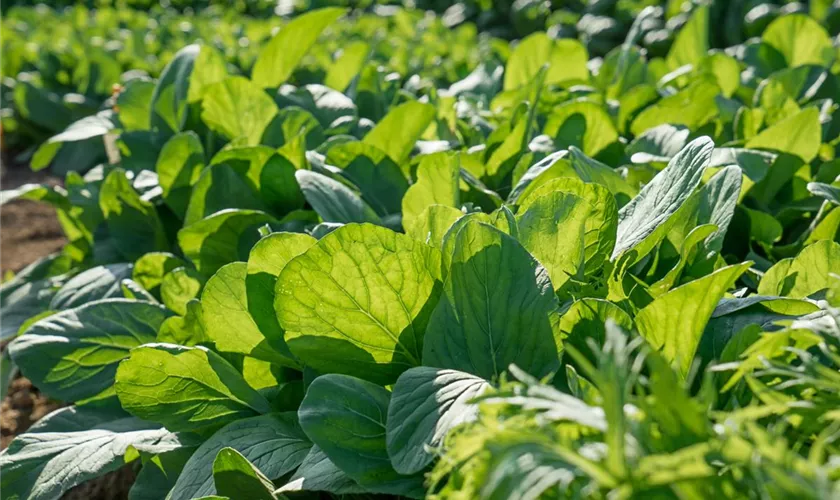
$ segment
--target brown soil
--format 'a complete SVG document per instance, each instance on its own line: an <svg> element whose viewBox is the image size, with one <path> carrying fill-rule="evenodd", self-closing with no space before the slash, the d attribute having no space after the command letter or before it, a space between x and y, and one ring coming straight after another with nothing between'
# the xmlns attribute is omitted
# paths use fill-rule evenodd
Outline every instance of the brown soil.
<svg viewBox="0 0 840 500"><path fill-rule="evenodd" d="M35 260L56 251L62 247L66 241L56 218L54 209L46 204L24 200L17 200L0 207L0 269L4 275L8 271L18 271ZM41 183L58 184L59 180L42 172L32 172L26 167L13 165L4 170L0 183L3 190L13 189L29 183Z"/></svg>
<svg viewBox="0 0 840 500"><path fill-rule="evenodd" d="M7 271L16 272L37 259L59 250L66 241L56 218L54 209L48 205L19 199L0 207L0 270L4 276ZM52 411L65 405L44 396L26 377L19 376L11 383L7 394L0 405L0 449L5 449L16 435L23 433L36 421ZM108 500L127 499L129 490L136 477L136 464L130 464L118 470L82 484L68 491L62 498L66 500ZM33 172L23 165L4 165L0 179L0 186L4 190L13 189L28 183L42 183L57 184L61 181L42 172Z"/></svg>
<svg viewBox="0 0 840 500"><path fill-rule="evenodd" d="M29 380L23 377L19 377L12 382L8 390L8 394L0 406L1 423L0 428L0 448L5 449L15 436L24 432L35 422L42 417L63 405L50 399L42 394L33 386Z"/></svg>

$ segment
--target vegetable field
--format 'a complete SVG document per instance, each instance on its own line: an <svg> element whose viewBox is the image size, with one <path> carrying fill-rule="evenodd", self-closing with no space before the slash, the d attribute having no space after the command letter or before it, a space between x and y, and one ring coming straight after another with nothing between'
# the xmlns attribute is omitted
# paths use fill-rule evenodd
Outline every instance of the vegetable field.
<svg viewBox="0 0 840 500"><path fill-rule="evenodd" d="M67 242L59 251L5 276L1 287L2 391L21 376L63 407L41 418L0 452L0 498L58 500L73 488L128 466L135 475L129 500L366 498L376 496L443 499L638 498L828 499L840 494L840 3L676 0L494 1L376 3L173 0L165 6L142 1L110 6L4 4L2 24L2 127L4 160L62 179L2 190L2 205L30 199L53 207Z"/></svg>

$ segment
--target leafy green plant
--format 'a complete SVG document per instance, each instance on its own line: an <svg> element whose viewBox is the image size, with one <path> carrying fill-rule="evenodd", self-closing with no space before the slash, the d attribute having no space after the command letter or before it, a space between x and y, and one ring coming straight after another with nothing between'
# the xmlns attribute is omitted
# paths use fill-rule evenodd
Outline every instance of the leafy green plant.
<svg viewBox="0 0 840 500"><path fill-rule="evenodd" d="M49 415L0 455L1 487L15 498L55 498L71 487L130 461L141 467L131 498L267 498L303 494L459 497L830 497L838 493L836 402L840 295L840 208L837 203L837 50L823 26L803 13L778 16L756 38L724 51L714 50L709 27L719 6L698 5L686 13L639 8L624 41L597 61L580 41L536 33L511 46L435 20L411 25L420 15L400 10L388 21L335 8L314 10L285 24L254 58L253 69L238 74L207 44L182 48L149 86L146 104L114 111L138 128L110 128L100 136L110 160L83 174L69 172L63 187L30 185L2 195L54 204L70 243L59 253L30 266L2 286L4 336L11 361L45 393L74 405ZM637 45L645 22L686 17L668 51L660 55ZM306 43L289 52L284 41L299 34ZM383 42L359 39L384 27ZM430 47L409 48L406 39L428 41Z"/></svg>

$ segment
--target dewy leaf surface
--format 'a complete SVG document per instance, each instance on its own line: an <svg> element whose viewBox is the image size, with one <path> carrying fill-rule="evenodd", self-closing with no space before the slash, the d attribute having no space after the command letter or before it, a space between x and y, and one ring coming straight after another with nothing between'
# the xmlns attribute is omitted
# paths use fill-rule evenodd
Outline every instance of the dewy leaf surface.
<svg viewBox="0 0 840 500"><path fill-rule="evenodd" d="M554 333L551 318L558 305L548 274L516 240L491 226L477 221L469 221L457 233L451 267L444 288L444 295L432 314L426 336L423 354L423 365L458 370L491 380L500 375L511 363L536 376L544 376L559 366L558 355L562 348Z"/></svg>
<svg viewBox="0 0 840 500"><path fill-rule="evenodd" d="M39 389L56 398L68 401L75 401L94 396L113 385L118 363L127 357L131 349L154 340L160 326L169 314L162 306L149 303L119 299L106 299L57 313L34 323L24 334L13 341L8 347L13 360L28 378L38 385Z"/></svg>
<svg viewBox="0 0 840 500"><path fill-rule="evenodd" d="M673 158L665 169L655 176L653 180L642 189L640 193L619 211L619 217L616 246L613 251L611 260L615 260L623 254L631 250L637 251L637 259L646 255L664 237L670 219L690 196L700 183L704 169L709 163L714 145L708 137L702 137L691 142Z"/></svg>
<svg viewBox="0 0 840 500"><path fill-rule="evenodd" d="M381 386L347 375L329 374L317 378L310 387L298 412L301 425L309 438L343 471L362 486L375 492L396 494L413 497L422 492L422 478L418 476L404 476L397 473L392 466L386 448L386 423L390 393Z"/></svg>
<svg viewBox="0 0 840 500"><path fill-rule="evenodd" d="M297 469L304 459L312 446L300 426L294 413L277 413L238 420L229 424L218 431L200 446L186 464L174 487L170 493L169 500L187 500L216 493L212 473L212 465L220 450L227 447L233 448L249 461L271 480L275 480Z"/></svg>
<svg viewBox="0 0 840 500"><path fill-rule="evenodd" d="M136 416L160 423L175 431L216 429L236 419L253 416L271 411L265 398L249 386L238 371L219 355L203 347L186 347L169 344L150 344L133 350L128 360L121 363L117 371L115 388L123 408Z"/></svg>
<svg viewBox="0 0 840 500"><path fill-rule="evenodd" d="M437 302L441 286L438 272L440 259L439 252L416 240L377 226L350 224L333 231L304 253L289 262L277 278L275 308L289 348L302 362L320 371L344 373L383 383L392 382L406 369L420 364L424 336L431 311Z"/></svg>
<svg viewBox="0 0 840 500"><path fill-rule="evenodd" d="M411 474L419 472L433 460L434 455L426 449L439 447L449 431L460 424L474 420L478 414L478 406L471 403L472 399L482 394L490 385L484 380L469 374L452 370L444 370L428 367L416 367L405 372L395 384L388 408L387 426L387 449L392 464L397 471L403 474Z"/></svg>

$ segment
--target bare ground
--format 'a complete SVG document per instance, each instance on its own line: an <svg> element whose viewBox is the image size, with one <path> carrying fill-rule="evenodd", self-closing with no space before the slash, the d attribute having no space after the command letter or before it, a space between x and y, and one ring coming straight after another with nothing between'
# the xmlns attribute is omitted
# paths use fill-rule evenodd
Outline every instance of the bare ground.
<svg viewBox="0 0 840 500"><path fill-rule="evenodd" d="M55 252L66 242L53 208L45 204L23 200L17 200L0 207L0 272L4 277L7 272L17 272L37 259ZM11 384L5 397L0 405L0 449L5 449L16 436L24 432L39 419L64 405L45 396L25 377L19 375ZM62 497L66 500L106 500L127 499L129 490L136 477L136 465L132 464L98 478L75 487ZM26 165L3 165L0 186L4 190L13 189L28 183L42 183L57 184L61 181L43 172L32 172Z"/></svg>

